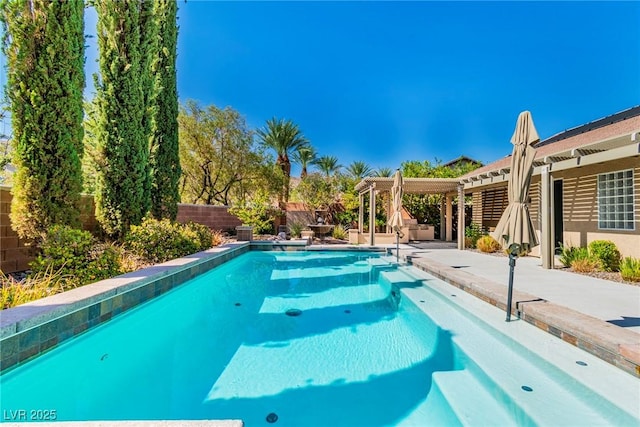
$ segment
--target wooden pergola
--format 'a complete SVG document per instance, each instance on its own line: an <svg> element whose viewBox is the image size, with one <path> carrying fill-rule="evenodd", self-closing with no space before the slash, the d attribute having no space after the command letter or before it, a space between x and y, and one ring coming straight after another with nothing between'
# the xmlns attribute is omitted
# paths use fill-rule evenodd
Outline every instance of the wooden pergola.
<svg viewBox="0 0 640 427"><path fill-rule="evenodd" d="M403 194L440 194L444 196L441 208L441 214L440 237L445 236L444 240L453 242L453 197L458 196L458 224L464 224L464 188L459 178L403 178ZM364 234L364 203L367 193L369 198L369 228L368 241L370 245L375 245L375 208L377 193L390 192L393 186L393 177L366 177L355 186L359 194L359 207L358 230L359 234ZM458 249L464 249L464 226L458 226Z"/></svg>

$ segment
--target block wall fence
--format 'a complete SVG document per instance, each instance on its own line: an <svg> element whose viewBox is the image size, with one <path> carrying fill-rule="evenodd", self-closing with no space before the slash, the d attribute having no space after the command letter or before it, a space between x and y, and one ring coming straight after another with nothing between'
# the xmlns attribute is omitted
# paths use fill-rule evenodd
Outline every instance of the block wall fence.
<svg viewBox="0 0 640 427"><path fill-rule="evenodd" d="M33 251L24 240L18 238L17 234L12 230L9 216L12 196L10 187L0 186L0 270L6 274L29 269L29 264L34 258ZM227 231L235 230L236 226L241 225L241 221L235 216L229 213L227 206L219 206L184 204L178 204L178 210L177 221L183 223L191 221L206 225L211 229ZM97 222L95 218L95 207L93 197L85 194L81 200L81 220L83 229L93 232L97 230Z"/></svg>

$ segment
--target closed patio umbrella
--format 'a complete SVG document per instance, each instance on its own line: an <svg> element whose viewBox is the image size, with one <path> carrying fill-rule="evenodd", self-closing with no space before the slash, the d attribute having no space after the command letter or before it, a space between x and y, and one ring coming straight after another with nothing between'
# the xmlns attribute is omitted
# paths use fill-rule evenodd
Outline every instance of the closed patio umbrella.
<svg viewBox="0 0 640 427"><path fill-rule="evenodd" d="M393 208L393 212L388 222L389 224L396 233L396 247L397 263L399 260L399 240L401 232L401 227L404 225L401 213L402 209L403 183L402 174L398 168L394 176L394 183L391 191Z"/></svg>
<svg viewBox="0 0 640 427"><path fill-rule="evenodd" d="M516 128L510 142L514 145L512 154L510 175L508 185L508 205L492 234L494 238L508 248L510 261L510 268L507 310L507 321L510 321L513 280L513 270L516 258L520 252L529 250L539 244L531 219L527 203L531 178L536 150L530 145L540 140L529 111L523 111L518 117Z"/></svg>

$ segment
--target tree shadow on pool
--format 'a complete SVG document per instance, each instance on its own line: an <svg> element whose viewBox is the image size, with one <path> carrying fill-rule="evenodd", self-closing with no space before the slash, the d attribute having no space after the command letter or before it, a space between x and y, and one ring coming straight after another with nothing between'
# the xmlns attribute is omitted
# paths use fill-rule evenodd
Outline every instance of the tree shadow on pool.
<svg viewBox="0 0 640 427"><path fill-rule="evenodd" d="M329 384L313 385L313 377L307 386L292 385L275 395L251 397L216 398L216 394L224 397L224 385L216 385L216 390L211 393L202 407L196 409L199 417L211 419L243 419L247 427L267 424L266 418L269 413L278 414L278 426L374 426L393 425L407 417L416 407L424 402L431 389L432 383L432 374L437 371L447 371L454 370L454 360L450 332L441 330L438 337L435 352L429 357L407 368L400 369L379 375L371 375L368 380L361 382L346 382L343 377ZM438 419L424 419L424 423L438 424ZM246 384L247 395L251 395L251 384Z"/></svg>

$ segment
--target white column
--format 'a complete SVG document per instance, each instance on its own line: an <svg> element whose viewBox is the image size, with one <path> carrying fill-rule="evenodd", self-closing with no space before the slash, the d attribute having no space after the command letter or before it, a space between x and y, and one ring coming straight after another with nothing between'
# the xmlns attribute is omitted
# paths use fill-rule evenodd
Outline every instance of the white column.
<svg viewBox="0 0 640 427"><path fill-rule="evenodd" d="M465 246L464 244L465 228L465 204L464 189L463 185L458 185L458 225L457 234L458 246L457 244L459 250L464 250Z"/></svg>
<svg viewBox="0 0 640 427"><path fill-rule="evenodd" d="M370 202L369 207L370 207L369 214L369 244L374 246L375 242L375 217L376 205L375 186L373 183L369 190L369 198Z"/></svg>
<svg viewBox="0 0 640 427"><path fill-rule="evenodd" d="M452 199L452 195L446 195L446 236L445 241L452 241L453 239L452 232L453 220Z"/></svg>
<svg viewBox="0 0 640 427"><path fill-rule="evenodd" d="M552 269L554 266L554 243L552 222L553 218L552 213L552 200L553 194L552 177L550 173L550 167L547 165L542 168L541 175L541 192L540 196L541 202L541 234L540 238L542 267L546 269Z"/></svg>
<svg viewBox="0 0 640 427"><path fill-rule="evenodd" d="M446 240L446 219L445 212L446 208L445 201L445 196L443 193L440 205L440 238L441 242Z"/></svg>
<svg viewBox="0 0 640 427"><path fill-rule="evenodd" d="M389 191L389 196L387 199L387 205L386 214L387 218L386 231L387 233L391 233L392 231L390 224L389 226L389 221L391 214L391 194Z"/></svg>
<svg viewBox="0 0 640 427"><path fill-rule="evenodd" d="M360 234L363 233L364 223L364 195L363 193L359 193L359 205L358 226L358 231Z"/></svg>

